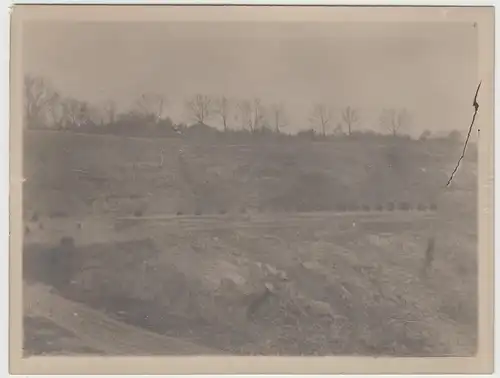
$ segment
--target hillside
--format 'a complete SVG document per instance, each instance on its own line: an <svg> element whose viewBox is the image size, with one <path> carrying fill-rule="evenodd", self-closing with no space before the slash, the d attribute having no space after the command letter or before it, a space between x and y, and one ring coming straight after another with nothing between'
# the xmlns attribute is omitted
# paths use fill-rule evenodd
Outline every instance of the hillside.
<svg viewBox="0 0 500 378"><path fill-rule="evenodd" d="M129 214L139 210L142 214L169 213L215 213L261 211L373 210L394 203L396 207L404 202L415 208L419 205L427 208L441 201L444 185L459 155L461 146L438 141L421 142L401 139L396 142L388 138L315 142L292 139L281 141L250 140L247 144L212 143L179 139L146 139L89 135L59 132L27 131L25 137L25 214L36 212L45 215L67 213L72 215ZM473 189L476 174L474 154L470 151L451 188Z"/></svg>
<svg viewBox="0 0 500 378"><path fill-rule="evenodd" d="M216 144L188 139L146 139L45 132L27 132L25 136L25 225L24 254L25 306L46 310L52 305L39 302L53 296L37 294L36 285L43 282L74 306L83 306L90 322L85 334L109 354L121 354L131 338L124 336L122 344L102 340L101 327L110 324L140 336L140 350L177 354L156 346L156 337L142 335L140 329L178 340L180 345L193 345L191 353L206 348L232 354L326 355L469 356L475 353L477 344L476 165L469 153L450 188L443 189L461 148L438 141L418 142L404 139L395 144L389 139L314 142L296 139L276 140L255 140L236 145L220 141ZM50 319L78 335L76 321L61 316ZM426 248L431 238L437 240L432 265L427 261ZM405 201L413 210L407 212ZM389 203L397 207L391 212Z"/></svg>

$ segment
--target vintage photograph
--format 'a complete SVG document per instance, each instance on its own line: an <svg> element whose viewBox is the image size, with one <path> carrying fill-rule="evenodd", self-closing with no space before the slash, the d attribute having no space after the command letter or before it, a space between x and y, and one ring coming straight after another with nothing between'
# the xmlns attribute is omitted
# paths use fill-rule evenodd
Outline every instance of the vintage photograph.
<svg viewBox="0 0 500 378"><path fill-rule="evenodd" d="M345 356L400 357L475 357L478 352L478 171L479 141L489 115L482 115L486 77L479 76L478 22L371 21L230 21L138 20L134 22L42 20L23 21L20 51L22 55L22 218L22 297L23 356Z"/></svg>

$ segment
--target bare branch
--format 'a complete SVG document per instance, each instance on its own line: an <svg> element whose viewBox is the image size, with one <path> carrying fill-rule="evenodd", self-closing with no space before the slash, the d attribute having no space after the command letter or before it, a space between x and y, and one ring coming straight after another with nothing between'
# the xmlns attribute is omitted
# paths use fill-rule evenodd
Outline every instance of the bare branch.
<svg viewBox="0 0 500 378"><path fill-rule="evenodd" d="M247 100L243 100L238 103L237 107L242 128L244 129L248 129L253 132L252 111L252 103Z"/></svg>
<svg viewBox="0 0 500 378"><path fill-rule="evenodd" d="M52 120L53 124L57 127L62 127L62 126L64 119L64 114L63 103L61 97L58 93L54 93L51 100L47 105L48 105L48 112Z"/></svg>
<svg viewBox="0 0 500 378"><path fill-rule="evenodd" d="M262 127L264 122L264 109L259 98L254 98L252 105L252 132L254 132L258 129Z"/></svg>
<svg viewBox="0 0 500 378"><path fill-rule="evenodd" d="M411 117L409 112L405 109L398 110L394 109L384 109L380 117L380 122L382 127L390 132L393 136L397 136L401 130L407 127L411 122Z"/></svg>
<svg viewBox="0 0 500 378"><path fill-rule="evenodd" d="M48 110L47 106L54 98L56 94L52 87L43 78L29 75L24 76L24 113L27 124L32 125L39 122L42 122L43 113Z"/></svg>
<svg viewBox="0 0 500 378"><path fill-rule="evenodd" d="M78 127L84 124L89 121L89 105L85 102L83 102L73 98L66 98L61 101L63 115L62 117L63 121L66 126L74 126Z"/></svg>
<svg viewBox="0 0 500 378"><path fill-rule="evenodd" d="M160 120L163 114L164 109L166 106L166 101L163 95L152 93L145 93L140 96L136 101L136 110L140 113L146 116L150 116L154 118L156 123Z"/></svg>
<svg viewBox="0 0 500 378"><path fill-rule="evenodd" d="M104 110L106 115L107 121L109 123L114 123L116 119L116 104L114 101L110 100L111 101L107 101L104 106Z"/></svg>
<svg viewBox="0 0 500 378"><path fill-rule="evenodd" d="M228 129L228 124L227 122L229 118L231 111L232 107L232 103L224 96L221 96L215 100L214 112L220 117L223 123L225 133Z"/></svg>
<svg viewBox="0 0 500 378"><path fill-rule="evenodd" d="M243 100L238 103L237 108L242 128L250 130L253 134L256 130L265 126L265 119L264 108L259 98L255 98L252 100Z"/></svg>
<svg viewBox="0 0 500 378"><path fill-rule="evenodd" d="M343 120L347 126L348 130L348 135L352 135L352 126L358 122L359 120L359 115L358 111L350 106L347 106L342 112L342 116Z"/></svg>
<svg viewBox="0 0 500 378"><path fill-rule="evenodd" d="M321 103L313 105L310 116L310 121L312 125L320 127L323 136L325 136L330 124L333 119L333 110L326 105Z"/></svg>
<svg viewBox="0 0 500 378"><path fill-rule="evenodd" d="M286 127L287 125L287 121L286 112L284 104L281 103L272 105L270 109L274 128L276 133L280 133L282 127Z"/></svg>
<svg viewBox="0 0 500 378"><path fill-rule="evenodd" d="M212 101L210 97L206 95L197 94L192 98L186 101L186 108L190 114L197 122L201 124L205 124L205 122L212 114L214 109Z"/></svg>

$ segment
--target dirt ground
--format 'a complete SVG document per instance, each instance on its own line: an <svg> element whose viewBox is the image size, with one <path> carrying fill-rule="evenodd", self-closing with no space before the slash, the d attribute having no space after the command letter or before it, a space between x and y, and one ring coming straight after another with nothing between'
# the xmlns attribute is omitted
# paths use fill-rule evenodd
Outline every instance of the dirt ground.
<svg viewBox="0 0 500 378"><path fill-rule="evenodd" d="M392 141L386 138L311 143L304 141L252 142L244 146L152 138L143 140L62 133L26 132L23 186L25 306L41 311L40 316L86 340L86 344L106 354L135 353L200 353L206 350L232 354L311 355L472 356L477 350L477 231L476 206L477 160L469 153L449 189L444 187L461 147L441 141ZM27 320L25 350L38 346L36 330L46 325ZM88 314L86 323L55 309L80 308L77 312ZM101 338L112 330L125 337L118 342ZM160 165L160 150L166 153ZM39 285L50 288L48 295Z"/></svg>
<svg viewBox="0 0 500 378"><path fill-rule="evenodd" d="M32 234L24 252L25 280L31 285L42 282L55 288L55 293L61 297L94 309L119 322L150 332L230 354L302 355L361 354L411 356L471 355L475 353L477 337L475 235L473 231L456 233L458 223L446 220L437 214L408 213L339 215L330 213L235 217L176 218L171 217L136 220L83 220L81 228L75 229L68 220ZM423 271L428 239L438 231L435 256L431 268ZM75 248L57 246L62 234L73 235ZM138 348L151 351L148 339L143 338ZM109 343L107 354L121 353L115 350ZM99 333L100 327L86 331ZM266 285L272 289L266 295Z"/></svg>

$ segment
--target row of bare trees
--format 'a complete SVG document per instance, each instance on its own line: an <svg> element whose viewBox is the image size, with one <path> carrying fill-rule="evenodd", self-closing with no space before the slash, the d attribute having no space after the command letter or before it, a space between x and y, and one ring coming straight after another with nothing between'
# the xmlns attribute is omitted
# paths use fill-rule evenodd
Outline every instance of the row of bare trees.
<svg viewBox="0 0 500 378"><path fill-rule="evenodd" d="M25 120L28 125L35 125L48 122L59 127L79 126L83 124L105 125L115 123L122 114L118 114L116 104L110 101L97 105L69 97L62 96L43 78L27 75L24 82L24 94ZM222 96L211 96L203 94L196 94L185 101L185 111L192 121L205 125L209 122L221 122L224 131L229 131L230 127L248 130L252 133L264 129L272 130L276 133L280 133L289 125L289 115L285 104L281 102L266 104L259 98L237 100ZM341 133L345 130L348 135L352 134L360 122L360 111L350 105L341 110L341 120L334 129L335 113L332 107L325 103L316 103L310 108L309 119L311 130L317 130L324 136L331 131L335 133ZM144 93L137 98L129 112L142 118L158 122L165 118L168 107L168 102L165 96L157 93ZM399 134L411 123L410 113L404 109L387 109L382 112L380 118L380 125L387 132L395 136Z"/></svg>
<svg viewBox="0 0 500 378"><path fill-rule="evenodd" d="M232 101L224 96L214 97L199 94L186 101L186 107L192 119L197 122L203 124L214 117L218 117L223 126L224 131L228 131L228 124L230 119L236 120L241 128L254 132L261 128L271 128L274 132L278 133L289 124L285 103L275 103L266 107L258 97L251 100ZM380 117L380 125L393 136L397 135L411 123L410 113L405 109L384 109ZM324 103L315 103L310 111L309 120L312 129L319 129L322 135L326 135L331 128L334 121L334 113L333 108ZM347 134L351 135L360 121L360 111L352 106L348 106L341 111L342 122L337 125L335 132L342 132L345 125Z"/></svg>
<svg viewBox="0 0 500 378"><path fill-rule="evenodd" d="M45 79L36 76L26 75L24 82L24 113L25 123L29 126L37 126L40 124L50 123L57 127L63 127L68 125L77 126L87 123L102 124L111 123L115 121L116 111L116 105L111 101L107 102L99 106L67 96L63 96L50 85Z"/></svg>

